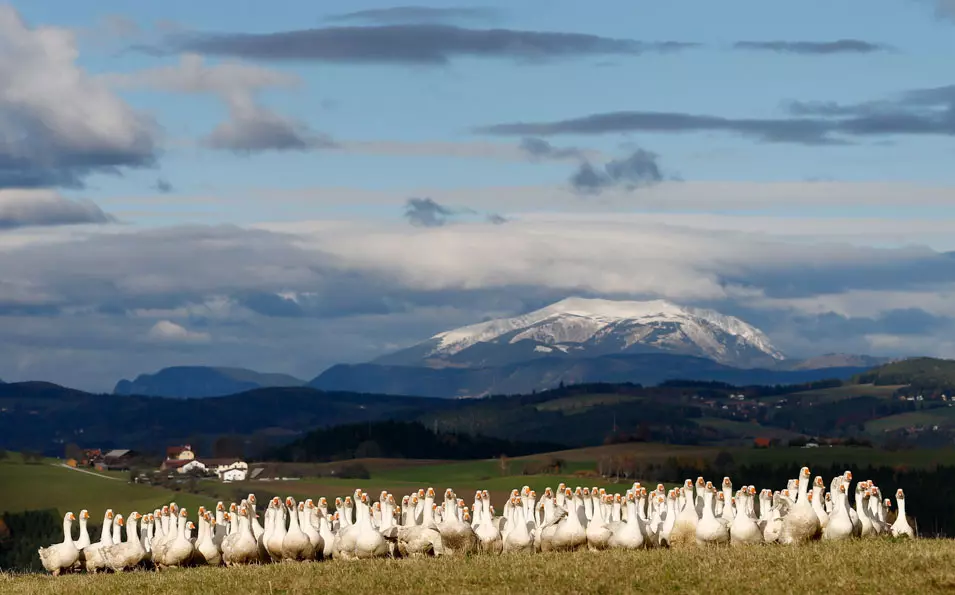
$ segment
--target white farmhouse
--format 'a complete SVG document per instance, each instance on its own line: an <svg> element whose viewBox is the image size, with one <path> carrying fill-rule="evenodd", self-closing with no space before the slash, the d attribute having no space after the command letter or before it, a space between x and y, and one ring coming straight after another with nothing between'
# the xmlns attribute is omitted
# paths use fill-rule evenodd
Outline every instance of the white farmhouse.
<svg viewBox="0 0 955 595"><path fill-rule="evenodd" d="M230 463L217 466L215 471L220 480L224 482L245 481L248 475L248 464L243 461L237 460Z"/></svg>

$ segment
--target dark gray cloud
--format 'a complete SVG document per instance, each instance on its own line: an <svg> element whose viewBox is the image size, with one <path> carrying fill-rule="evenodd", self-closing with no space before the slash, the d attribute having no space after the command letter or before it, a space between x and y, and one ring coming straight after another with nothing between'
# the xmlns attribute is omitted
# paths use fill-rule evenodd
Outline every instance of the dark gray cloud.
<svg viewBox="0 0 955 595"><path fill-rule="evenodd" d="M455 215L459 213L457 210L440 204L430 198L422 198L412 197L407 199L404 212L404 216L413 226L428 227L436 227L444 225Z"/></svg>
<svg viewBox="0 0 955 595"><path fill-rule="evenodd" d="M486 216L486 221L494 225L501 225L508 222L510 220L502 215L495 213L491 213Z"/></svg>
<svg viewBox="0 0 955 595"><path fill-rule="evenodd" d="M54 226L109 223L116 219L105 213L93 202L85 199L70 200L48 190L7 190L0 192L0 229L11 229L32 226Z"/></svg>
<svg viewBox="0 0 955 595"><path fill-rule="evenodd" d="M717 131L734 133L755 138L764 142L784 142L806 144L831 144L838 141L830 136L831 128L829 123L808 118L802 119L739 119L669 112L652 112L627 111L596 114L552 122L522 122L501 124L477 128L476 132L489 134L523 136L527 135L548 136L567 134L612 134L637 131L663 133L696 132L712 132Z"/></svg>
<svg viewBox="0 0 955 595"><path fill-rule="evenodd" d="M619 187L630 190L659 183L664 179L658 163L658 155L643 149L637 149L625 158L609 161L602 168L598 169L588 162L582 163L570 179L570 183L575 191L586 194L597 194L605 189L613 187Z"/></svg>
<svg viewBox="0 0 955 595"><path fill-rule="evenodd" d="M869 137L896 135L920 135L955 136L955 85L942 87L910 90L894 98L870 101L856 104L840 104L833 102L792 101L783 105L790 117L770 118L737 118L669 112L626 111L601 113L555 121L506 123L476 128L474 132L508 136L537 136L614 134L632 132L677 133L724 132L749 137L761 142L819 145L848 144Z"/></svg>
<svg viewBox="0 0 955 595"><path fill-rule="evenodd" d="M155 183L153 187L156 190L161 193L166 194L170 193L174 191L174 187L167 179L163 178L158 178Z"/></svg>
<svg viewBox="0 0 955 595"><path fill-rule="evenodd" d="M575 147L557 147L543 139L535 137L525 137L520 142L519 146L530 158L535 160L550 159L584 159L583 151Z"/></svg>
<svg viewBox="0 0 955 595"><path fill-rule="evenodd" d="M918 308L890 310L876 317L850 317L831 312L815 316L798 316L794 321L801 326L802 333L809 338L831 340L849 336L860 336L876 334L891 335L928 335L943 329L951 329L953 325L950 319L934 315Z"/></svg>
<svg viewBox="0 0 955 595"><path fill-rule="evenodd" d="M422 23L434 24L466 21L490 23L498 21L501 15L499 10L489 7L460 7L442 8L419 6L397 6L395 7L363 10L329 16L324 19L330 22L362 22L379 24Z"/></svg>
<svg viewBox="0 0 955 595"><path fill-rule="evenodd" d="M360 27L334 27L287 31L265 34L231 33L197 33L169 38L164 48L135 48L160 53L196 52L204 54L268 61L312 61L354 63L375 63L441 65L460 57L479 57L536 60L596 55L637 55L649 52L670 52L695 47L699 44L672 41L644 42L631 39L617 39L585 34L498 29L487 30L471 29L447 25L404 24L396 25Z"/></svg>
<svg viewBox="0 0 955 595"><path fill-rule="evenodd" d="M771 51L781 53L808 54L810 55L859 54L879 52L892 50L891 46L854 39L841 39L833 41L822 42L806 41L739 41L734 44L734 48L740 50Z"/></svg>
<svg viewBox="0 0 955 595"><path fill-rule="evenodd" d="M93 173L119 173L123 168L152 166L156 159L155 125L150 119L135 111L75 64L75 38L67 29L45 28L41 30L28 27L13 7L4 4L0 9L0 39L4 42L0 57L0 125L3 131L0 141L0 188L59 186L80 187L85 177Z"/></svg>

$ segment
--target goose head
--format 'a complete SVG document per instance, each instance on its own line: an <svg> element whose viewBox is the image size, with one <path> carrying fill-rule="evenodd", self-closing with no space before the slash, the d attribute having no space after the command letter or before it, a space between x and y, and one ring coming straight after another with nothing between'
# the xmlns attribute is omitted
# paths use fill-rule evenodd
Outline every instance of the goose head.
<svg viewBox="0 0 955 595"><path fill-rule="evenodd" d="M890 499L886 498L883 503L883 504L886 508L887 509L891 508L891 506L892 504Z"/></svg>
<svg viewBox="0 0 955 595"><path fill-rule="evenodd" d="M179 512L179 516L184 519L188 517L188 513L186 508L181 508Z"/></svg>
<svg viewBox="0 0 955 595"><path fill-rule="evenodd" d="M237 503L233 502L230 505L229 509L231 513L236 514L238 511L239 506Z"/></svg>
<svg viewBox="0 0 955 595"><path fill-rule="evenodd" d="M690 479L686 479L684 483L684 489L688 491L692 490L694 485L692 480Z"/></svg>
<svg viewBox="0 0 955 595"><path fill-rule="evenodd" d="M724 489L729 488L727 489L732 489L732 484L733 486L731 479L727 476L725 476L722 481L722 485Z"/></svg>
<svg viewBox="0 0 955 595"><path fill-rule="evenodd" d="M219 501L216 506L216 510L220 512L225 512L225 507L223 502Z"/></svg>
<svg viewBox="0 0 955 595"><path fill-rule="evenodd" d="M71 522L76 521L76 517L73 512L67 512L64 517L65 520Z"/></svg>
<svg viewBox="0 0 955 595"><path fill-rule="evenodd" d="M161 510L161 514L166 517L170 516L170 508L168 505L164 505Z"/></svg>
<svg viewBox="0 0 955 595"><path fill-rule="evenodd" d="M706 481L704 485L704 489L707 491L711 491L715 489L713 483L710 481Z"/></svg>
<svg viewBox="0 0 955 595"><path fill-rule="evenodd" d="M814 487L817 488L824 489L825 486L824 481L822 477L817 475L814 479Z"/></svg>
<svg viewBox="0 0 955 595"><path fill-rule="evenodd" d="M589 488L585 487L584 487L582 491L582 495L585 497L589 497L590 496L590 492Z"/></svg>
<svg viewBox="0 0 955 595"><path fill-rule="evenodd" d="M302 504L304 507L310 510L317 507L311 498L307 498Z"/></svg>
<svg viewBox="0 0 955 595"><path fill-rule="evenodd" d="M697 489L701 490L705 489L706 485L705 479L701 476L696 479L696 485Z"/></svg>
<svg viewBox="0 0 955 595"><path fill-rule="evenodd" d="M81 520L88 520L90 517L89 513L87 509L82 509L80 513L79 518Z"/></svg>
<svg viewBox="0 0 955 595"><path fill-rule="evenodd" d="M113 510L111 509L107 509L104 515L106 519L112 520L114 516Z"/></svg>
<svg viewBox="0 0 955 595"><path fill-rule="evenodd" d="M254 493L249 493L247 497L247 501L250 505L254 506L257 502L256 497Z"/></svg>
<svg viewBox="0 0 955 595"><path fill-rule="evenodd" d="M903 489L899 488L896 492L896 499L899 500L903 500L906 498L905 497Z"/></svg>
<svg viewBox="0 0 955 595"><path fill-rule="evenodd" d="M118 525L121 527L123 527L125 523L124 519L122 514L117 514L114 521L114 524ZM71 516L72 516L72 513L67 513Z"/></svg>
<svg viewBox="0 0 955 595"><path fill-rule="evenodd" d="M433 487L428 487L426 491L426 497L429 498L434 499L436 494L435 493L435 489L434 491Z"/></svg>
<svg viewBox="0 0 955 595"><path fill-rule="evenodd" d="M223 519L225 523L230 523L232 518L232 514L229 513L231 512L224 512L223 515Z"/></svg>
<svg viewBox="0 0 955 595"><path fill-rule="evenodd" d="M205 507L200 505L197 511L197 514L200 516L204 516L206 511L206 509Z"/></svg>
<svg viewBox="0 0 955 595"><path fill-rule="evenodd" d="M285 500L285 504L288 509L291 510L295 510L297 507L295 500L291 496L287 496Z"/></svg>

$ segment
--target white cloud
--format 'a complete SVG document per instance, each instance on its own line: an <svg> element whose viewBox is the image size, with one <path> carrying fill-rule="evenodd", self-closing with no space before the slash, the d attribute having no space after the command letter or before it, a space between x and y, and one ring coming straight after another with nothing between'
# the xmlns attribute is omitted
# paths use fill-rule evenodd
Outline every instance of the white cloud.
<svg viewBox="0 0 955 595"><path fill-rule="evenodd" d="M211 338L210 333L191 331L178 324L168 320L162 320L155 323L147 333L147 337L151 340L159 342L186 343L201 343L208 342Z"/></svg>
<svg viewBox="0 0 955 595"><path fill-rule="evenodd" d="M82 70L76 63L78 56L73 32L53 27L28 27L12 6L0 6L0 187L78 185L89 172L148 165L154 160L155 129L152 122L134 111L105 85Z"/></svg>

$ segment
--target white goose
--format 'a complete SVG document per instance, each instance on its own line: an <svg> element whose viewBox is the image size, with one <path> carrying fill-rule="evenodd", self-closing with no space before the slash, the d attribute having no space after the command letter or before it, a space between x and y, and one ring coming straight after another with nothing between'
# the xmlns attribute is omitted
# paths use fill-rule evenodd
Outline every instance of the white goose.
<svg viewBox="0 0 955 595"><path fill-rule="evenodd" d="M703 495L704 501L703 512L702 517L697 525L695 536L698 545L713 544L724 544L730 541L729 523L723 518L715 516L715 500L723 498L723 492L717 493L715 489L710 485Z"/></svg>
<svg viewBox="0 0 955 595"><path fill-rule="evenodd" d="M111 534L114 514L112 509L108 509L105 513L99 541L86 547L81 553L87 573L95 573L99 570L106 568L106 561L102 554L102 549L113 544Z"/></svg>
<svg viewBox="0 0 955 595"><path fill-rule="evenodd" d="M621 523L613 533L608 542L608 544L611 548L632 550L645 548L645 531L641 517L636 508L634 492L630 490L627 495L626 509L627 511L627 520Z"/></svg>
<svg viewBox="0 0 955 595"><path fill-rule="evenodd" d="M898 512L897 517L891 528L891 532L894 537L903 537L916 538L915 532L908 522L906 514L905 496L904 492L901 488L896 491L896 499Z"/></svg>
<svg viewBox="0 0 955 595"><path fill-rule="evenodd" d="M740 510L737 511L729 527L730 535L730 543L733 545L742 545L763 543L763 534L760 530L755 519L749 513L749 508L755 496L755 488L749 486L741 490L739 498L737 502L740 506Z"/></svg>
<svg viewBox="0 0 955 595"><path fill-rule="evenodd" d="M517 553L521 552L530 553L534 551L534 538L528 531L528 524L525 518L525 510L520 496L512 496L508 502L513 518L512 526L503 540L502 547L502 551L508 553Z"/></svg>
<svg viewBox="0 0 955 595"><path fill-rule="evenodd" d="M827 540L836 541L844 540L852 537L854 529L852 520L849 514L848 495L846 492L847 488L846 484L841 482L836 485L838 490L833 500L833 513L829 516L829 520L827 525L823 532L823 539Z"/></svg>
<svg viewBox="0 0 955 595"><path fill-rule="evenodd" d="M502 552L503 548L503 540L502 533L493 522L492 516L490 510L490 504L489 500L485 500L482 492L478 491L475 495L475 518L477 522L475 530L479 543L479 548L481 552L498 554ZM524 515L521 514L518 523L523 524L526 533L527 523L524 519ZM530 539L529 532L527 537Z"/></svg>
<svg viewBox="0 0 955 595"><path fill-rule="evenodd" d="M44 548L38 548L39 557L44 568L55 576L59 576L62 571L70 569L78 562L80 553L75 544L71 534L72 524L76 519L74 513L68 511L63 518L63 542Z"/></svg>
<svg viewBox="0 0 955 595"><path fill-rule="evenodd" d="M135 511L130 514L126 523L126 539L121 543L117 543L107 547L103 551L103 555L107 562L107 566L115 572L121 572L127 569L133 568L141 562L145 554L145 550L140 539L137 529L137 523L143 516Z"/></svg>
<svg viewBox="0 0 955 595"><path fill-rule="evenodd" d="M302 561L309 560L314 558L314 546L305 532L301 529L300 522L299 508L294 498L288 496L285 501L286 507L289 513L289 527L283 539L281 549L281 556L283 560L298 561Z"/></svg>
<svg viewBox="0 0 955 595"><path fill-rule="evenodd" d="M783 519L782 533L779 538L780 543L787 544L800 544L816 538L820 536L821 528L819 518L809 500L808 493L811 474L808 467L802 467L797 483L798 495L795 502Z"/></svg>

